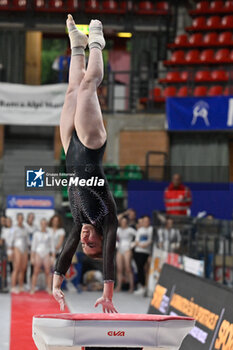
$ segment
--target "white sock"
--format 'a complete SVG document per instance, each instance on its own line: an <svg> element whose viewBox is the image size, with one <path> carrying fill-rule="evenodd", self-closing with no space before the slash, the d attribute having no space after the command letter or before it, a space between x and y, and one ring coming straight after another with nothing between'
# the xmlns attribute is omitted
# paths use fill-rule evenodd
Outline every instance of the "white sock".
<svg viewBox="0 0 233 350"><path fill-rule="evenodd" d="M93 20L90 22L89 29L89 37L88 41L89 49L96 48L101 49L102 51L105 46L105 40L103 34L103 30L102 23L98 20Z"/></svg>
<svg viewBox="0 0 233 350"><path fill-rule="evenodd" d="M76 27L74 22L70 21L67 20L67 24L69 35L71 48L72 56L77 55L85 55L85 49L87 45L88 41L88 39L86 35L79 30ZM70 17L73 19L71 15L67 15L70 19Z"/></svg>

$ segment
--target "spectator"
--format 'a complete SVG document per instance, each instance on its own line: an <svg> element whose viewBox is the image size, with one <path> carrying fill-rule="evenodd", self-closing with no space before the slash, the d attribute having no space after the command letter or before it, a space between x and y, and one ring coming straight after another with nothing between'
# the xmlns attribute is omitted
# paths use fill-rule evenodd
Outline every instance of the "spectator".
<svg viewBox="0 0 233 350"><path fill-rule="evenodd" d="M123 278L126 277L129 282L129 292L133 292L134 288L134 282L131 263L132 261L132 242L135 238L136 232L133 228L129 226L129 219L126 217L122 217L120 221L120 226L117 231L117 253L116 257L117 273L117 286L116 291L119 292L122 287Z"/></svg>
<svg viewBox="0 0 233 350"><path fill-rule="evenodd" d="M145 217L142 216L138 218L136 225L136 230L137 230L141 227L143 227L143 218Z"/></svg>
<svg viewBox="0 0 233 350"><path fill-rule="evenodd" d="M64 243L65 233L65 229L64 231L62 220L60 216L56 214L50 219L49 223L49 227L54 241L55 251L56 257L58 256L62 249L63 243Z"/></svg>
<svg viewBox="0 0 233 350"><path fill-rule="evenodd" d="M9 217L7 217L5 221L6 227L4 227L2 228L1 237L4 241L6 247L7 257L8 262L10 270L10 273L12 273L13 269L12 258L13 260L13 251L12 246L13 236L12 223L12 219Z"/></svg>
<svg viewBox="0 0 233 350"><path fill-rule="evenodd" d="M158 247L163 250L169 252L175 252L178 248L179 250L181 239L181 235L179 230L174 228L173 225L173 221L171 218L167 218L166 223L164 228L162 228L158 229Z"/></svg>
<svg viewBox="0 0 233 350"><path fill-rule="evenodd" d="M192 198L190 189L186 186L182 184L182 180L180 175L178 174L174 174L172 178L172 181L166 189L164 193L164 200L166 209L166 213L169 215L188 215L188 212L192 203Z"/></svg>
<svg viewBox="0 0 233 350"><path fill-rule="evenodd" d="M125 217L125 215L128 219L128 225L133 228L136 229L137 220L136 217L136 211L134 209L130 208L128 209L122 213L118 215L118 221L120 221L122 217Z"/></svg>
<svg viewBox="0 0 233 350"><path fill-rule="evenodd" d="M17 223L12 229L12 236L13 258L13 269L11 283L11 292L16 293L20 292L24 290L23 283L24 285L24 276L27 268L28 258L28 249L29 243L27 231L23 223L24 217L22 213L17 213ZM16 286L18 280L19 286L19 291Z"/></svg>
<svg viewBox="0 0 233 350"><path fill-rule="evenodd" d="M137 295L144 295L145 291L146 273L145 268L147 264L148 259L151 254L153 230L152 226L150 224L150 220L149 216L144 216L143 219L142 223L142 227L141 227L137 230L135 242L135 249L134 258L137 266L138 274L138 285L139 283L138 290L134 292Z"/></svg>
<svg viewBox="0 0 233 350"><path fill-rule="evenodd" d="M33 237L33 234L38 230L36 225L34 223L35 218L35 214L33 212L29 212L27 216L27 221L26 219L25 226L27 230L28 234L29 241L30 247L31 250L31 245ZM33 273L33 266L30 262L30 277L28 275L28 279L29 278L32 277ZM27 281L27 277L26 275L28 274L25 274L24 282L25 281L26 283L26 280L30 285L30 281ZM30 250L29 252L29 262L30 260Z"/></svg>
<svg viewBox="0 0 233 350"><path fill-rule="evenodd" d="M1 231L5 226L6 228L6 217L3 215L1 215L0 220L0 227Z"/></svg>
<svg viewBox="0 0 233 350"><path fill-rule="evenodd" d="M37 226L34 224L35 216L33 212L29 212L27 216L27 219L24 225L28 232L30 242L32 241L33 235L36 230L37 232Z"/></svg>
<svg viewBox="0 0 233 350"><path fill-rule="evenodd" d="M44 271L46 276L47 290L49 294L51 294L52 280L51 272L51 268L54 263L55 257L55 252L54 241L51 232L49 232L46 219L41 219L40 224L40 230L35 232L33 236L32 244L31 249L31 262L34 267L33 275L32 277L31 294L35 294L35 289L39 273L42 266L44 267ZM50 256L52 254L52 262Z"/></svg>
<svg viewBox="0 0 233 350"><path fill-rule="evenodd" d="M61 83L68 82L68 78L70 62L70 55L71 53L69 48L67 48L63 55L61 55L55 59L52 65L52 69L57 72L58 76L58 82Z"/></svg>

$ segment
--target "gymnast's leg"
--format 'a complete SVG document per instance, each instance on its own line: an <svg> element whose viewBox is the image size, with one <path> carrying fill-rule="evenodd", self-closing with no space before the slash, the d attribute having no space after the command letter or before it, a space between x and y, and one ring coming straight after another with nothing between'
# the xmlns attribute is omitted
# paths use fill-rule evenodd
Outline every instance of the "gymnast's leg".
<svg viewBox="0 0 233 350"><path fill-rule="evenodd" d="M66 154L68 148L72 132L74 128L74 118L76 109L77 101L77 97L78 89L83 78L85 73L85 54L84 50L87 44L88 39L86 35L81 32L76 28L75 23L71 15L68 15L67 24L70 39L71 47L71 60L69 72L69 79L68 88L66 93L63 107L60 120L60 131L63 147Z"/></svg>
<svg viewBox="0 0 233 350"><path fill-rule="evenodd" d="M106 139L106 132L104 127L102 115L97 94L97 89L103 78L103 65L102 50L104 47L105 43L102 30L102 23L97 20L92 20L89 26L89 46L90 52L88 66L85 74L78 89L77 102L74 124L78 136L84 145L90 148L96 149L102 146Z"/></svg>

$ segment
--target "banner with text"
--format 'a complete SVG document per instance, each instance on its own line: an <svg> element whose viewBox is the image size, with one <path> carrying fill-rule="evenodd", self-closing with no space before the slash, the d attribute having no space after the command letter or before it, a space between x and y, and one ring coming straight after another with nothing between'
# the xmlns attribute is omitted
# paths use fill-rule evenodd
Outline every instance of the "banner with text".
<svg viewBox="0 0 233 350"><path fill-rule="evenodd" d="M0 83L0 124L29 125L40 125L42 126L47 125L52 126L59 125L60 114L64 101L65 93L68 85L64 83L60 84L56 84L36 86L5 83Z"/></svg>
<svg viewBox="0 0 233 350"><path fill-rule="evenodd" d="M198 130L228 130L233 129L233 96L221 96L217 97L205 97L175 98L171 97L166 100L166 112L167 116L168 128L170 130L178 131L187 130L193 131Z"/></svg>
<svg viewBox="0 0 233 350"><path fill-rule="evenodd" d="M54 208L55 204L53 196L34 196L30 195L28 196L12 195L8 195L6 200L7 204L6 215L12 218L14 224L17 220L17 214L21 212L24 216L25 221L29 213L34 213L35 217L35 221L34 224L40 228L40 219L45 218L48 220L53 216L55 212Z"/></svg>
<svg viewBox="0 0 233 350"><path fill-rule="evenodd" d="M180 350L194 349L197 350L214 350L233 349L233 293L231 289L221 285L193 275L176 268L170 265L165 264L160 275L159 280L155 288L148 312L152 314L162 314L186 316L192 317L196 320L196 324L189 334L184 340L181 346Z"/></svg>

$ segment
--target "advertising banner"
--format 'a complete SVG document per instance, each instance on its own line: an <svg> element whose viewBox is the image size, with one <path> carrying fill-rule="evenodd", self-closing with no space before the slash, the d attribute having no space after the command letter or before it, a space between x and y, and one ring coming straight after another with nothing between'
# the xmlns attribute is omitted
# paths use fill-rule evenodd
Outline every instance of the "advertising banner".
<svg viewBox="0 0 233 350"><path fill-rule="evenodd" d="M220 96L216 97L195 97L181 98L171 97L166 100L166 110L168 126L168 129L176 131L188 130L192 131L199 130L231 130L233 127L233 97L225 96Z"/></svg>
<svg viewBox="0 0 233 350"><path fill-rule="evenodd" d="M67 84L63 83L37 86L33 86L17 84L4 83L0 83L0 124L27 125L38 125L42 126L47 125L52 126L59 125L60 114L64 101L65 93L67 88Z"/></svg>
<svg viewBox="0 0 233 350"><path fill-rule="evenodd" d="M164 264L166 263L174 266L180 268L182 267L182 256L179 255L175 253L171 253L158 248L156 243L154 243L153 248L150 266L148 283L147 286L147 296L152 296L154 291L155 286L157 283L159 279L160 273Z"/></svg>
<svg viewBox="0 0 233 350"><path fill-rule="evenodd" d="M14 224L16 220L17 213L23 213L26 220L26 215L32 211L35 215L35 224L39 226L40 219L45 218L48 220L55 214L54 207L54 197L50 196L28 196L12 195L8 195L7 198L7 204L6 215L12 218Z"/></svg>
<svg viewBox="0 0 233 350"><path fill-rule="evenodd" d="M161 272L159 280L154 290L153 296L149 308L148 313L155 314L180 315L192 317L196 320L196 324L189 334L184 340L180 349L183 350L191 349L200 350L233 350L233 291L229 288L207 280L193 275L178 269L170 265L165 264Z"/></svg>

